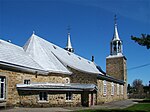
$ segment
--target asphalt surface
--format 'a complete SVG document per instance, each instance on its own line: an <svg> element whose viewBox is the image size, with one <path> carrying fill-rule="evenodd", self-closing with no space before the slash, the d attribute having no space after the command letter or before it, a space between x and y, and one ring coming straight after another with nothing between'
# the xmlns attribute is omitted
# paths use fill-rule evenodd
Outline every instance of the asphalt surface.
<svg viewBox="0 0 150 112"><path fill-rule="evenodd" d="M42 108L31 108L17 107L10 109L5 108L7 109L1 109L0 112L64 112L75 111L79 110L92 109L110 109L121 108L125 108L134 104L135 103L131 100L125 100L121 101L118 101L107 103L101 105L97 105L90 107L58 107Z"/></svg>

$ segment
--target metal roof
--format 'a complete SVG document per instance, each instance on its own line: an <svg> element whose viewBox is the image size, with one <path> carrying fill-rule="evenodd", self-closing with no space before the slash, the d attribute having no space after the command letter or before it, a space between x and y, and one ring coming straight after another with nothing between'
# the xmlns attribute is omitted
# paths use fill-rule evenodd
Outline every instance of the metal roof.
<svg viewBox="0 0 150 112"><path fill-rule="evenodd" d="M44 69L30 57L28 55L26 52L25 53L23 48L6 41L0 39L0 63L3 64L7 65L11 65L11 67L18 67L16 66L20 67L29 68L27 69L43 70L44 72Z"/></svg>
<svg viewBox="0 0 150 112"><path fill-rule="evenodd" d="M54 47L54 45L51 44L47 41L39 37L34 34L33 34L27 42L24 47L23 47L26 53L41 66L46 70L50 72L60 73L71 74L71 73L57 58L51 53L52 49L54 49L53 45Z"/></svg>
<svg viewBox="0 0 150 112"><path fill-rule="evenodd" d="M70 73L70 72L66 67L68 66L77 70L84 72L92 73L97 74L102 74L97 68L95 64L92 62L73 53L67 51L62 48L47 41L34 34L33 34L29 40L25 45L24 48L27 53L41 66L47 70L54 71L66 72Z"/></svg>
<svg viewBox="0 0 150 112"><path fill-rule="evenodd" d="M18 90L46 90L61 91L92 91L97 90L97 86L94 84L84 84L72 83L68 84L56 83L33 83L29 84L17 84L16 86Z"/></svg>

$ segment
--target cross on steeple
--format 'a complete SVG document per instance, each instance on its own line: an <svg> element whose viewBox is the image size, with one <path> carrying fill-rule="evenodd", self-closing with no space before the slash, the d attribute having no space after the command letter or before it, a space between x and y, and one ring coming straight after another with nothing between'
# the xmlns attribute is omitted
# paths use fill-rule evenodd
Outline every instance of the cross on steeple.
<svg viewBox="0 0 150 112"><path fill-rule="evenodd" d="M69 24L67 29L68 33L70 33L71 28Z"/></svg>
<svg viewBox="0 0 150 112"><path fill-rule="evenodd" d="M115 26L117 23L117 17L115 13L114 20Z"/></svg>

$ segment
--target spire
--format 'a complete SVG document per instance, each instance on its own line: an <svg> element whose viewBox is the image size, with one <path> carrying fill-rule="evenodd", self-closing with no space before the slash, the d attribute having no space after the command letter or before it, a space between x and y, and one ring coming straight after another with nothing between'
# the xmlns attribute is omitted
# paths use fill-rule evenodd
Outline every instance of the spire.
<svg viewBox="0 0 150 112"><path fill-rule="evenodd" d="M117 19L115 14L114 19L114 31L113 38L110 44L110 49L111 47L110 54L111 55L122 55L122 41L120 40L117 28Z"/></svg>
<svg viewBox="0 0 150 112"><path fill-rule="evenodd" d="M113 40L120 40L117 28L117 18L115 14L114 19L114 33L112 41Z"/></svg>
<svg viewBox="0 0 150 112"><path fill-rule="evenodd" d="M68 31L68 38L66 48L70 48L68 49L72 48L70 37L70 33Z"/></svg>
<svg viewBox="0 0 150 112"><path fill-rule="evenodd" d="M70 52L74 52L74 49L72 48L70 36L70 27L69 25L67 31L68 29L68 38L65 50L68 50Z"/></svg>

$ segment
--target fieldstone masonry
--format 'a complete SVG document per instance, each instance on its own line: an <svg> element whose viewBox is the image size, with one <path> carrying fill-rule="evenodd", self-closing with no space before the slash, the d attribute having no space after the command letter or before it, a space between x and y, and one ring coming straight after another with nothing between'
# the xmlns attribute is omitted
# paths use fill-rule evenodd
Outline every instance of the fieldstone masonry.
<svg viewBox="0 0 150 112"><path fill-rule="evenodd" d="M126 71L126 58L123 56L119 57L110 57L106 58L106 73L111 76L115 77L117 79L126 81L127 80Z"/></svg>
<svg viewBox="0 0 150 112"><path fill-rule="evenodd" d="M20 106L39 107L45 107L64 106L90 106L103 103L112 101L125 99L126 93L126 83L124 86L124 93L122 94L117 95L117 85L118 84L114 83L114 95L111 95L111 84L112 82L107 81L107 93L104 97L103 92L103 80L97 79L97 75L95 74L90 74L78 71L70 68L73 73L73 75L55 74L42 75L38 75L34 74L17 72L6 70L0 70L0 76L2 76L6 77L6 95L6 100L7 106ZM48 101L46 102L41 102L37 99L39 99L39 91L18 91L16 87L16 84L23 84L25 78L26 79L30 79L31 81L31 83L40 82L59 83L65 83L65 78L69 78L70 79L70 83L91 84L96 84L98 89L97 91L89 92L81 93L83 92L74 92L72 97L74 98L70 101L66 101L66 93L64 92L48 92ZM121 89L120 87L119 92ZM93 100L90 99L93 98Z"/></svg>

